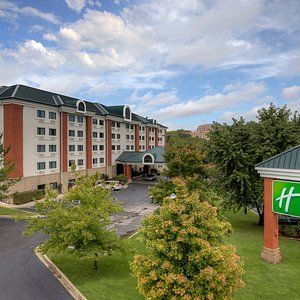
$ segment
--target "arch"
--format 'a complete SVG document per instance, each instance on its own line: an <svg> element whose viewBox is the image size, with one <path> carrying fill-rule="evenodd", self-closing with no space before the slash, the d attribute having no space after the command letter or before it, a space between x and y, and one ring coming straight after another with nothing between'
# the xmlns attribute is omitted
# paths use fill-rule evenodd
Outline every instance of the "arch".
<svg viewBox="0 0 300 300"><path fill-rule="evenodd" d="M82 100L78 100L76 104L77 110L78 112L82 112L85 113L86 111L86 105L84 101Z"/></svg>
<svg viewBox="0 0 300 300"><path fill-rule="evenodd" d="M154 154L149 153L145 153L142 158L142 163L145 165L151 165L155 163L155 159L153 155Z"/></svg>
<svg viewBox="0 0 300 300"><path fill-rule="evenodd" d="M132 119L131 111L131 107L128 105L124 105L123 111L123 115L124 119L131 121Z"/></svg>

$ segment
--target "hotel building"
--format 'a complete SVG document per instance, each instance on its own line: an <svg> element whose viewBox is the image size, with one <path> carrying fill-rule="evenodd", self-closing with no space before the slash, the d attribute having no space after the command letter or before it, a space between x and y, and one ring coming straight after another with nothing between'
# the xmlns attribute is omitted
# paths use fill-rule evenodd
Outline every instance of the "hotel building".
<svg viewBox="0 0 300 300"><path fill-rule="evenodd" d="M59 188L62 192L66 191L69 185L74 179L74 175L71 171L71 165L75 162L77 171L82 174L92 174L96 172L112 177L123 172L131 180L133 170L144 168L161 167L162 161L162 152L165 145L166 127L158 123L154 120L143 117L132 112L129 105L110 106L71 97L22 85L0 86L0 133L3 132L2 141L5 147L11 147L7 157L16 163L10 177L20 177L21 181L12 188L20 192L48 187ZM119 156L123 160L118 160Z"/></svg>

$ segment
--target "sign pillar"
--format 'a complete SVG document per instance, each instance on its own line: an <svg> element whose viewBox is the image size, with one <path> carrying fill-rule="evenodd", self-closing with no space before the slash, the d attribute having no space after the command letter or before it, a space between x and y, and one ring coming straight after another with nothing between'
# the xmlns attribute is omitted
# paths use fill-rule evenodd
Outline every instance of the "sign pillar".
<svg viewBox="0 0 300 300"><path fill-rule="evenodd" d="M274 213L272 209L273 194L273 190L272 185L274 180L270 178L264 178L264 243L263 248L261 254L262 259L271 263L276 264L281 261L281 255L278 243L278 219L277 214Z"/></svg>

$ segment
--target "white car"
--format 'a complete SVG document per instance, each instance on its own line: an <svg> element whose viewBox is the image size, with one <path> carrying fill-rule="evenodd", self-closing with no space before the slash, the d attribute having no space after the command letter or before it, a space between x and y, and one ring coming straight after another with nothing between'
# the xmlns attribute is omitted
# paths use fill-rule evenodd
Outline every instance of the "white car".
<svg viewBox="0 0 300 300"><path fill-rule="evenodd" d="M125 188L119 181L113 180L108 180L103 183L102 182L98 183L98 187L99 186L103 187L102 186L106 189L115 191L120 190Z"/></svg>

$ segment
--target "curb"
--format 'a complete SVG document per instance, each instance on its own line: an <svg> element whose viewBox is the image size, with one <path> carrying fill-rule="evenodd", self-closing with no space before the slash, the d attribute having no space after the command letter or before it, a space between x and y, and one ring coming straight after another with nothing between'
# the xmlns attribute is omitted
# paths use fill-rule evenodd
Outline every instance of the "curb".
<svg viewBox="0 0 300 300"><path fill-rule="evenodd" d="M35 253L40 260L53 274L61 283L75 300L87 300L87 299L74 285L64 274L45 254L43 254L39 251L39 247L36 247L34 250Z"/></svg>
<svg viewBox="0 0 300 300"><path fill-rule="evenodd" d="M0 220L1 218L6 219L13 219L14 217L14 215L0 215Z"/></svg>

